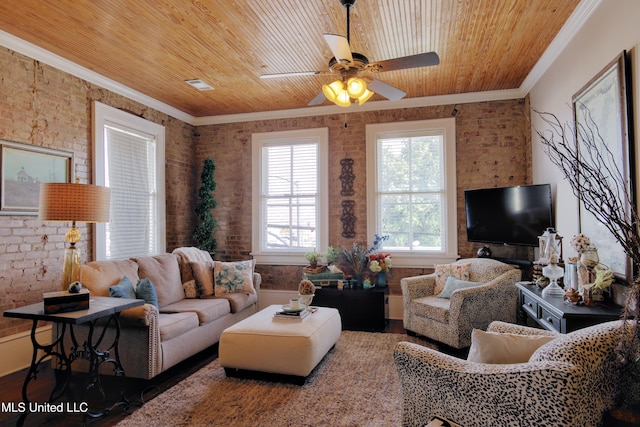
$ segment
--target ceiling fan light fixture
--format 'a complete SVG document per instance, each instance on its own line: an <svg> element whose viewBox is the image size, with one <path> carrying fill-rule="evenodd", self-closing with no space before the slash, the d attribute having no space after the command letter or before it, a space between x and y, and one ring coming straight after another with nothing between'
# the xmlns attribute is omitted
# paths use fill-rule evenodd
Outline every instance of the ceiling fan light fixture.
<svg viewBox="0 0 640 427"><path fill-rule="evenodd" d="M357 99L358 104L361 105L363 104L373 96L375 92L365 89L364 93L359 97Z"/></svg>
<svg viewBox="0 0 640 427"><path fill-rule="evenodd" d="M338 94L337 98L333 101L335 104L341 107L349 107L351 104L351 99L347 90L343 89L338 93Z"/></svg>
<svg viewBox="0 0 640 427"><path fill-rule="evenodd" d="M356 77L350 77L347 82L347 90L350 97L358 99L367 91L367 87L366 83L363 79Z"/></svg>
<svg viewBox="0 0 640 427"><path fill-rule="evenodd" d="M324 94L327 99L333 102L335 102L338 97L340 92L344 90L344 86L342 80L337 80L328 85L323 85L322 88Z"/></svg>

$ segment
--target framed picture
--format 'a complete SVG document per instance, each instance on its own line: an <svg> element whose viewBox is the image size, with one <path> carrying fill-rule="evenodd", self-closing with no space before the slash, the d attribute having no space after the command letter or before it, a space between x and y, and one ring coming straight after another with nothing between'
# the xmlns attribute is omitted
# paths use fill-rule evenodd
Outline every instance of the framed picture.
<svg viewBox="0 0 640 427"><path fill-rule="evenodd" d="M34 146L7 141L0 140L0 215L38 215L40 184L50 182L71 182L72 176L73 153Z"/></svg>
<svg viewBox="0 0 640 427"><path fill-rule="evenodd" d="M627 71L628 61L627 54L624 52L609 64L573 97L576 137L579 129L598 131L590 136L598 144L602 145L601 149L593 150L603 154L598 162L609 171L619 170L620 174L618 181L611 177L611 188L619 188L623 184L629 196L621 200L626 213L630 215L631 203L635 203L632 187L634 181L631 138L633 128L628 119L629 107L631 100L631 87ZM613 270L617 278L630 283L634 275L630 260L615 236L580 203L579 215L580 219L580 231L589 237L598 250L600 262ZM594 158L594 153L585 148L583 138L577 138L579 155Z"/></svg>

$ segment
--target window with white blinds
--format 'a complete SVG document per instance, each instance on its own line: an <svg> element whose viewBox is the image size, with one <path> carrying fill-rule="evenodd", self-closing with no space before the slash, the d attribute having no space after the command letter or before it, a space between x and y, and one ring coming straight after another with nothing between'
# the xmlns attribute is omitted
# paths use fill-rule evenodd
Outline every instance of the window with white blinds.
<svg viewBox="0 0 640 427"><path fill-rule="evenodd" d="M96 183L109 187L111 191L110 222L96 226L96 259L124 259L132 256L155 255L165 252L164 143L164 127L97 102L94 112L96 147Z"/></svg>
<svg viewBox="0 0 640 427"><path fill-rule="evenodd" d="M437 262L454 260L457 255L457 236L455 168L455 119L443 119L412 122L367 125L367 171L371 173L367 177L368 223L369 235L389 235L383 250L394 253L394 266L412 266L425 265L425 258Z"/></svg>
<svg viewBox="0 0 640 427"><path fill-rule="evenodd" d="M327 162L328 132L326 128L306 130L257 134L252 137L254 166L253 171L254 187L253 210L254 225L252 251L258 262L283 263L293 263L297 264L305 262L303 254L311 250L326 248L327 234Z"/></svg>

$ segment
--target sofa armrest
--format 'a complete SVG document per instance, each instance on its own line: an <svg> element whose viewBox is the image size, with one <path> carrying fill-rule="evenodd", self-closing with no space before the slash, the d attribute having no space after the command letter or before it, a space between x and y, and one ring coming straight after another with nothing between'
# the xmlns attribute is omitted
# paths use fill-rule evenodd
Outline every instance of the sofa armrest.
<svg viewBox="0 0 640 427"><path fill-rule="evenodd" d="M559 333L543 329L531 327L510 323L499 321L494 321L488 326L487 331L499 333L506 333L524 335L534 335L555 336Z"/></svg>
<svg viewBox="0 0 640 427"><path fill-rule="evenodd" d="M433 416L444 417L464 426L479 425L585 425L580 422L580 411L576 411L572 403L583 390L576 388L581 376L578 368L569 363L550 361L521 364L489 365L462 360L413 343L401 342L395 347L394 360L400 380L403 402L403 426L425 426ZM553 399L549 399L550 384L564 384L561 390L554 388ZM552 416L553 420L544 418Z"/></svg>
<svg viewBox="0 0 640 427"><path fill-rule="evenodd" d="M436 276L432 273L427 275L415 276L401 279L401 284L402 294L404 299L412 300L418 298L429 296L434 294Z"/></svg>
<svg viewBox="0 0 640 427"><path fill-rule="evenodd" d="M152 324L157 324L158 312L156 307L150 304L146 304L125 310L120 313L120 319L119 319L121 327L148 326ZM155 318L155 323L152 319Z"/></svg>

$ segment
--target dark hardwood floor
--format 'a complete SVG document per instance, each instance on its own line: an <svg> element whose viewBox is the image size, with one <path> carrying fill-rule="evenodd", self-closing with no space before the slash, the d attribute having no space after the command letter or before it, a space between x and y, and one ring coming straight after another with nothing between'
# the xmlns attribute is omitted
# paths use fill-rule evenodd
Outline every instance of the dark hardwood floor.
<svg viewBox="0 0 640 427"><path fill-rule="evenodd" d="M126 390L126 398L132 403L128 413L122 406L113 407L105 417L85 420L82 413L66 412L62 414L52 413L34 413L27 415L23 426L45 426L49 427L78 426L85 424L94 427L111 426L123 419L140 404L155 397L217 358L218 346L214 345L184 362L148 381L139 379L116 377L102 377L104 388L109 402L114 402L120 399L123 389ZM12 413L9 405L13 404L17 406L22 400L21 390L27 371L26 369L0 378L0 403L5 406L0 409L0 426L17 426L21 413ZM31 401L41 403L47 401L55 383L55 370L50 367L48 363L44 363L36 379L30 382L28 395ZM53 403L69 401L73 410L73 402L83 402L88 400L85 393L86 375L74 374L67 395ZM406 334L401 320L389 320L384 332ZM64 406L65 411L70 408Z"/></svg>

